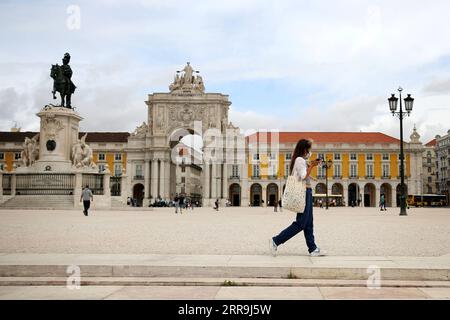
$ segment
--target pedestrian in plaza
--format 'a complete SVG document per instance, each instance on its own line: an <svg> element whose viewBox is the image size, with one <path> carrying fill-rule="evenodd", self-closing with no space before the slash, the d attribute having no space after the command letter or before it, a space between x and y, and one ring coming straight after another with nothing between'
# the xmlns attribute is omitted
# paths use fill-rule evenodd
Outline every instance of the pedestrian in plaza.
<svg viewBox="0 0 450 320"><path fill-rule="evenodd" d="M282 203L281 199L277 201L279 202L278 203L280 212L282 212Z"/></svg>
<svg viewBox="0 0 450 320"><path fill-rule="evenodd" d="M359 197L358 200L358 207L362 206L361 205L361 197Z"/></svg>
<svg viewBox="0 0 450 320"><path fill-rule="evenodd" d="M217 211L219 211L219 199L216 199L216 200L214 204L214 209Z"/></svg>
<svg viewBox="0 0 450 320"><path fill-rule="evenodd" d="M274 212L277 212L278 202L275 200L273 204L274 208Z"/></svg>
<svg viewBox="0 0 450 320"><path fill-rule="evenodd" d="M306 205L304 211L297 213L296 220L288 227L281 232L276 236L270 239L270 250L275 257L278 246L286 242L300 232L303 231L310 256L322 256L323 254L317 246L314 239L313 224L313 201L310 174L313 168L317 166L322 162L318 159L311 161L307 165L307 160L311 157L312 140L301 139L297 144L292 155L290 166L290 173L296 177L300 181L304 181L306 186Z"/></svg>
<svg viewBox="0 0 450 320"><path fill-rule="evenodd" d="M178 213L179 203L179 198L177 193L174 198L175 210L176 215Z"/></svg>
<svg viewBox="0 0 450 320"><path fill-rule="evenodd" d="M383 194L381 194L380 201L380 211L387 211L386 208L385 199L385 195Z"/></svg>
<svg viewBox="0 0 450 320"><path fill-rule="evenodd" d="M88 216L88 209L89 211L91 201L93 201L93 194L88 185L86 185L84 189L82 191L80 199L80 202L83 202L84 209L83 212L85 216Z"/></svg>
<svg viewBox="0 0 450 320"><path fill-rule="evenodd" d="M180 214L182 214L182 209L185 208L185 199L183 195L180 195L179 198L179 204Z"/></svg>

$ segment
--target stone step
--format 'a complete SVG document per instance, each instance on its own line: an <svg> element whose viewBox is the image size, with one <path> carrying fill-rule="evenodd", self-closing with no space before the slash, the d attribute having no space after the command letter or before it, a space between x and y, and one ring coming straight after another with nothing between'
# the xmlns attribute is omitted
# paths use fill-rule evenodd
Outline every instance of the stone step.
<svg viewBox="0 0 450 320"><path fill-rule="evenodd" d="M73 195L64 196L66 195L16 195L16 196L1 204L0 203L0 208L10 209L19 208L73 208Z"/></svg>
<svg viewBox="0 0 450 320"><path fill-rule="evenodd" d="M242 286L273 287L367 287L367 280L346 280L324 279L296 279L256 278L184 278L180 277L172 278L146 277L80 277L80 286L225 286L223 287ZM64 277L0 277L0 286L65 286L68 280L68 276ZM402 288L450 288L450 281L411 281L383 280L379 283L381 287Z"/></svg>
<svg viewBox="0 0 450 320"><path fill-rule="evenodd" d="M67 266L75 265L79 267L82 277L124 277L153 278L157 277L174 278L253 278L300 279L367 280L371 275L379 273L381 280L416 281L450 281L450 265L448 257L322 257L311 258L306 256L285 256L281 257L261 256L211 255L161 255L143 254L139 255L103 254L0 254L0 277L67 277Z"/></svg>

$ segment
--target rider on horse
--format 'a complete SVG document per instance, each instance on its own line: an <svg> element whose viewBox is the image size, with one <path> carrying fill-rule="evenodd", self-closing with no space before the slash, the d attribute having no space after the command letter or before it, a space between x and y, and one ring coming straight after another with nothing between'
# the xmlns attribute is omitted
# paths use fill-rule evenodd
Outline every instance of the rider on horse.
<svg viewBox="0 0 450 320"><path fill-rule="evenodd" d="M52 67L51 76L54 80L53 89L53 98L56 99L55 93L56 91L60 92L61 98L61 107L71 108L71 96L74 92L76 87L71 79L73 73L71 67L69 66L70 58L70 54L65 52L63 59L62 58L63 65L53 65Z"/></svg>

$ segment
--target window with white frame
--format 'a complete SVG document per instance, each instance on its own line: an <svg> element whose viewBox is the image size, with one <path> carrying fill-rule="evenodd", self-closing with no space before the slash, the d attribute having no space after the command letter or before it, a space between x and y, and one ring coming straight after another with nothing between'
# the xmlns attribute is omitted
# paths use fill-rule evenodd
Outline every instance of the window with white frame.
<svg viewBox="0 0 450 320"><path fill-rule="evenodd" d="M99 164L98 166L99 172L104 172L105 170L106 169L104 164Z"/></svg>
<svg viewBox="0 0 450 320"><path fill-rule="evenodd" d="M20 160L21 158L21 153L19 152L20 153L15 153L15 160Z"/></svg>
<svg viewBox="0 0 450 320"><path fill-rule="evenodd" d="M0 160L4 160L4 153L1 152L0 155Z"/></svg>
<svg viewBox="0 0 450 320"><path fill-rule="evenodd" d="M271 176L276 176L277 174L277 166L274 162L273 164L270 164L268 169L269 169L268 175Z"/></svg>
<svg viewBox="0 0 450 320"><path fill-rule="evenodd" d="M285 176L291 175L290 174L290 163L286 163L285 166Z"/></svg>
<svg viewBox="0 0 450 320"><path fill-rule="evenodd" d="M0 170L3 171L4 171L4 164L2 163L0 163Z"/></svg>
<svg viewBox="0 0 450 320"><path fill-rule="evenodd" d="M136 164L135 171L135 175L138 177L142 177L143 175L142 164Z"/></svg>
<svg viewBox="0 0 450 320"><path fill-rule="evenodd" d="M232 167L232 176L235 177L239 177L239 165L235 164L233 164Z"/></svg>
<svg viewBox="0 0 450 320"><path fill-rule="evenodd" d="M287 160L291 160L292 156L292 154L290 153L286 153L285 158Z"/></svg>
<svg viewBox="0 0 450 320"><path fill-rule="evenodd" d="M352 163L351 165L350 163L350 177L356 177L357 175L357 164Z"/></svg>
<svg viewBox="0 0 450 320"><path fill-rule="evenodd" d="M105 153L99 153L98 156L98 160L101 161L105 161Z"/></svg>
<svg viewBox="0 0 450 320"><path fill-rule="evenodd" d="M253 159L254 161L258 161L259 159L259 153L255 153L254 155L253 153Z"/></svg>
<svg viewBox="0 0 450 320"><path fill-rule="evenodd" d="M116 153L115 156L115 161L122 161L122 154L120 153Z"/></svg>
<svg viewBox="0 0 450 320"><path fill-rule="evenodd" d="M334 164L334 176L336 177L340 177L341 175L341 165L339 164Z"/></svg>
<svg viewBox="0 0 450 320"><path fill-rule="evenodd" d="M259 164L254 164L253 167L253 176L255 177L259 177L260 175L260 168Z"/></svg>
<svg viewBox="0 0 450 320"><path fill-rule="evenodd" d="M385 177L389 177L390 175L390 165L388 164L383 164L382 167L382 176Z"/></svg>
<svg viewBox="0 0 450 320"><path fill-rule="evenodd" d="M373 165L371 164L367 164L366 167L366 176L371 177L373 177Z"/></svg>
<svg viewBox="0 0 450 320"><path fill-rule="evenodd" d="M371 153L367 153L366 156L366 160L368 161L372 161L373 159L373 154Z"/></svg>
<svg viewBox="0 0 450 320"><path fill-rule="evenodd" d="M389 160L389 154L387 153L383 153L382 156L382 160Z"/></svg>
<svg viewBox="0 0 450 320"><path fill-rule="evenodd" d="M269 155L269 159L272 161L276 161L277 159L277 153L270 153Z"/></svg>
<svg viewBox="0 0 450 320"><path fill-rule="evenodd" d="M431 173L432 172L432 168L430 167L428 167L428 173Z"/></svg>
<svg viewBox="0 0 450 320"><path fill-rule="evenodd" d="M337 161L341 160L341 154L339 153L335 153L334 156L334 160L338 160Z"/></svg>
<svg viewBox="0 0 450 320"><path fill-rule="evenodd" d="M323 153L318 153L318 158L321 159L325 159L325 158Z"/></svg>
<svg viewBox="0 0 450 320"><path fill-rule="evenodd" d="M357 154L355 153L350 153L350 160L357 160Z"/></svg>
<svg viewBox="0 0 450 320"><path fill-rule="evenodd" d="M115 164L114 167L114 176L121 176L122 174L122 164Z"/></svg>
<svg viewBox="0 0 450 320"><path fill-rule="evenodd" d="M325 177L326 168L325 170L325 168L321 166L317 166L318 177Z"/></svg>

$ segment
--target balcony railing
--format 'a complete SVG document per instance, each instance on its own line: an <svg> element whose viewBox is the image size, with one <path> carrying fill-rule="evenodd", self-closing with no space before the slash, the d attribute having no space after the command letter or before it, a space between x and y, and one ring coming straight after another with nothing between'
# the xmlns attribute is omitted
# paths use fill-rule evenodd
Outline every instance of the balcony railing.
<svg viewBox="0 0 450 320"><path fill-rule="evenodd" d="M391 179L391 176L389 175L384 175L380 178L385 179Z"/></svg>
<svg viewBox="0 0 450 320"><path fill-rule="evenodd" d="M333 179L342 179L342 175L333 175Z"/></svg>
<svg viewBox="0 0 450 320"><path fill-rule="evenodd" d="M144 180L144 176L142 175L136 175L132 178L135 180Z"/></svg>
<svg viewBox="0 0 450 320"><path fill-rule="evenodd" d="M374 175L366 175L365 178L368 179L374 179L375 178Z"/></svg>
<svg viewBox="0 0 450 320"><path fill-rule="evenodd" d="M318 174L317 179L324 179L327 177L324 175L319 175Z"/></svg>
<svg viewBox="0 0 450 320"><path fill-rule="evenodd" d="M358 175L350 175L349 178L352 179L358 179Z"/></svg>
<svg viewBox="0 0 450 320"><path fill-rule="evenodd" d="M259 175L252 175L251 178L254 179L261 179L261 176Z"/></svg>
<svg viewBox="0 0 450 320"><path fill-rule="evenodd" d="M268 179L273 180L274 180L278 179L278 176L276 175L270 175L269 174Z"/></svg>
<svg viewBox="0 0 450 320"><path fill-rule="evenodd" d="M228 178L230 178L230 180L239 180L240 178L240 176L238 175L232 175Z"/></svg>

